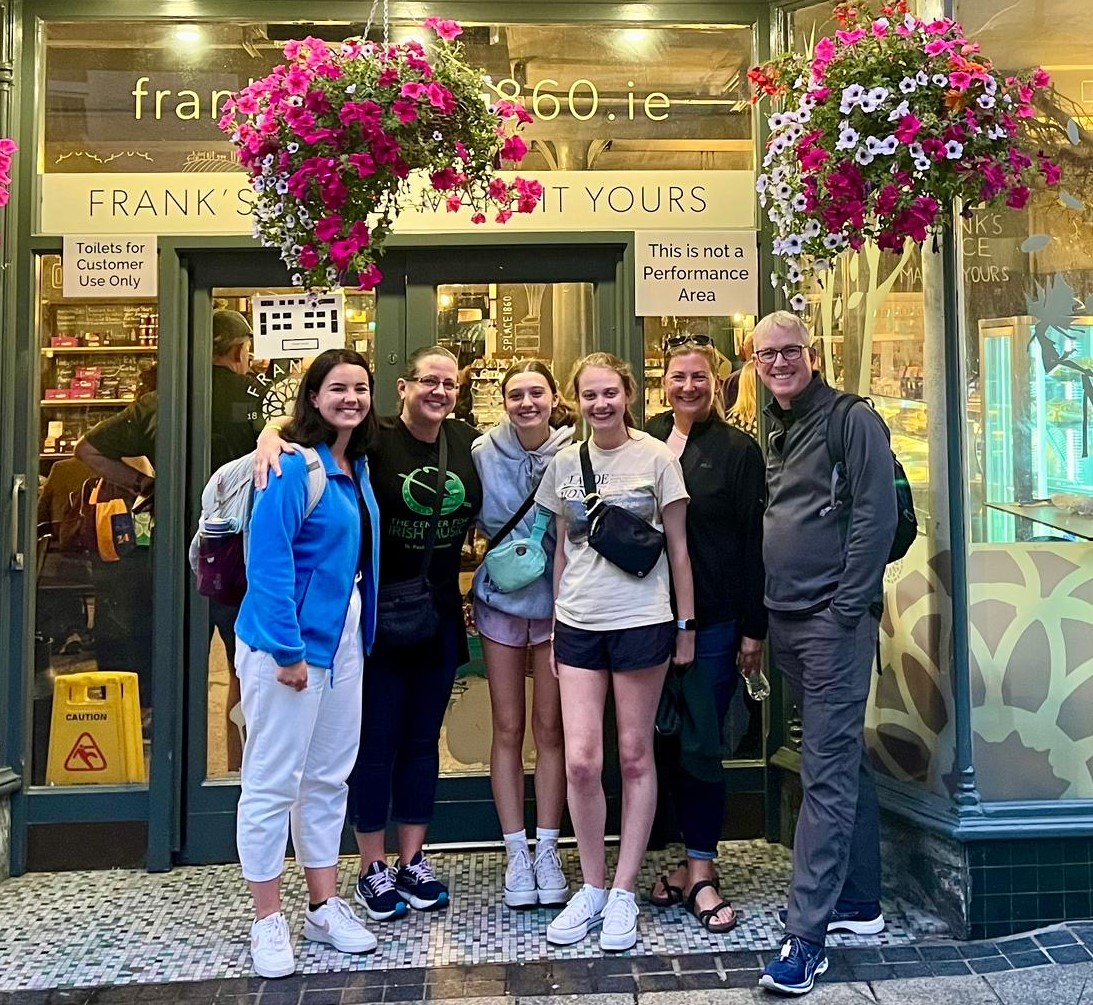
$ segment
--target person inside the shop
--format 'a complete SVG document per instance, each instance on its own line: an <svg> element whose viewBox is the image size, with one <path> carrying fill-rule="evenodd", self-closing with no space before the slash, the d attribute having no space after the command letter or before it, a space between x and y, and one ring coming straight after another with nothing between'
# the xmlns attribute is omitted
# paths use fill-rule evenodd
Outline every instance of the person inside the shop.
<svg viewBox="0 0 1093 1005"><path fill-rule="evenodd" d="M658 742L658 769L661 790L671 803L687 855L674 871L657 879L649 899L660 908L683 903L708 931L719 934L735 928L738 919L729 901L721 897L714 866L723 822L724 798L720 732L742 674L759 673L767 626L762 555L762 517L765 500L764 463L757 442L727 423L720 413L719 358L707 335L670 337L665 344L663 387L670 410L651 418L645 429L679 457L688 494L686 529L693 579L696 622L694 673L699 674L706 703L715 708L714 733L704 744L709 756L696 765L684 752L679 736Z"/></svg>
<svg viewBox="0 0 1093 1005"><path fill-rule="evenodd" d="M381 563L380 574L381 609L375 652L365 668L361 743L350 783L349 818L354 827L362 866L354 896L374 921L404 916L408 905L418 910L442 909L449 904L449 888L439 878L422 850L434 809L439 773L439 736L458 668L470 660L459 580L462 545L482 504L482 487L470 453L478 431L452 416L458 387L458 366L455 356L443 346L430 346L412 352L397 383L401 409L397 418L381 420L369 454L372 482L380 510ZM407 643L399 638L401 625L388 621L386 600L417 586L424 575L432 598L413 602L406 614L420 615L427 605L430 628ZM276 474L279 454L285 446L272 423L261 435L255 481L262 484L271 465ZM398 865L393 869L386 859L385 830L389 820L397 825Z"/></svg>
<svg viewBox="0 0 1093 1005"><path fill-rule="evenodd" d="M725 415L726 422L745 433L753 439L758 441L758 396L757 392L758 378L756 374L754 359L750 359L738 373L738 383L736 399Z"/></svg>
<svg viewBox="0 0 1093 1005"><path fill-rule="evenodd" d="M262 424L259 414L258 388L251 374L252 330L245 317L236 310L216 309L212 316L212 382L210 428L210 471L254 451ZM235 640L234 627L239 608L209 599L209 630L210 642L214 630L219 634L225 650L228 670L228 697L225 705L227 758L228 770L238 770L242 755L240 733L232 717L241 718L239 682L233 670L235 663Z"/></svg>
<svg viewBox="0 0 1093 1005"><path fill-rule="evenodd" d="M281 905L281 879L290 828L295 857L304 870L309 900L304 919L304 936L348 954L374 951L378 942L338 892L337 865L348 794L347 779L355 761L360 733L363 666L375 636L379 560L378 509L370 483L365 450L375 432L371 373L365 359L353 350L331 349L316 357L303 379L292 417L282 433L289 441L314 448L326 472L326 487L310 515L306 515L310 481L306 456L297 453L284 459L281 476L256 495L251 518L247 568L248 588L236 619L236 665L247 727L237 817L237 845L242 871L254 900L255 920L251 929L252 962L259 977L284 977L296 970L292 941Z"/></svg>
<svg viewBox="0 0 1093 1005"><path fill-rule="evenodd" d="M636 945L638 909L634 892L656 806L656 776L653 751L654 718L670 658L688 664L694 657L694 604L686 532L687 492L678 458L661 442L636 428L630 409L638 389L629 365L609 353L594 353L577 361L573 383L580 412L592 432L585 448L594 490L604 504L622 509L623 523L638 521L645 526L642 559L658 551L645 576L629 573L590 544L590 524L581 444L563 448L549 465L535 497L538 504L556 514L554 655L561 695L569 810L577 840L584 884L547 928L547 941L564 946L581 941L592 928L601 927L599 943L603 950L624 951ZM609 688L614 696L622 787L621 841L611 889L607 889L605 847L606 800L602 782L604 755L603 717ZM669 569L675 586L676 610L673 614L669 589ZM613 552L617 561L629 562L628 556Z"/></svg>
<svg viewBox="0 0 1093 1005"><path fill-rule="evenodd" d="M824 945L827 932L879 933L885 925L879 902L881 877L878 803L863 733L883 599L883 574L898 522L889 430L868 403L855 403L845 414L845 454L838 505L831 506L833 470L827 444L828 426L838 395L814 369L815 355L807 328L797 315L779 310L761 320L754 330L756 371L775 399L765 410L772 424L767 461L767 506L764 516L763 550L772 655L801 714L804 731L801 771L803 798L793 843L793 872L784 924L786 933L779 955L766 966L759 985L775 992L805 994L828 966Z"/></svg>
<svg viewBox="0 0 1093 1005"><path fill-rule="evenodd" d="M497 588L485 563L478 568L473 583L473 616L481 641L487 672L492 711L491 784L507 854L503 901L510 907L565 904L569 888L557 851L566 787L559 688L550 665L553 613L552 530L541 537L548 561L540 577L509 593ZM483 503L476 528L494 547L531 537L539 515L533 498L549 461L572 441L577 415L561 397L551 369L542 360L530 359L515 362L503 376L500 384L505 413L500 422L474 443L471 454L483 486ZM526 717L525 678L530 665L533 676L532 726L536 748L535 787L537 821L535 855L532 859L524 823L524 742Z"/></svg>

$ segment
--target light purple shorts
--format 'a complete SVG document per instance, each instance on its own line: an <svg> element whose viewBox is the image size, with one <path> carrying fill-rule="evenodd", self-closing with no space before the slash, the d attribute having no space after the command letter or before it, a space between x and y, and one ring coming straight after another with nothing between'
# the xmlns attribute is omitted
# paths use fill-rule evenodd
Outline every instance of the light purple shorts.
<svg viewBox="0 0 1093 1005"><path fill-rule="evenodd" d="M516 648L539 644L550 640L553 618L531 619L507 614L492 608L476 598L473 604L473 615L479 634L496 643Z"/></svg>

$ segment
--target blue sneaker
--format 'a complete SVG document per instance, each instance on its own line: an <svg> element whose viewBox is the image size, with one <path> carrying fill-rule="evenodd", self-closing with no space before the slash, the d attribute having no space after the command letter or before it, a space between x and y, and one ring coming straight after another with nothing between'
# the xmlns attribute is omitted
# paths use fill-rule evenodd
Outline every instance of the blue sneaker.
<svg viewBox="0 0 1093 1005"><path fill-rule="evenodd" d="M431 865L423 853L418 851L408 864L400 865L396 874L395 885L400 896L416 910L431 910L445 908L449 903L449 893L447 887L437 879Z"/></svg>
<svg viewBox="0 0 1093 1005"><path fill-rule="evenodd" d="M828 933L844 932L860 935L876 935L883 931L886 924L879 903L875 902L870 904L850 905L836 905L830 914L827 929ZM778 922L785 929L788 911L783 908L778 911Z"/></svg>
<svg viewBox="0 0 1093 1005"><path fill-rule="evenodd" d="M365 910L370 918L375 921L382 921L407 915L409 910L407 904L398 893L395 886L395 872L385 861L379 860L370 865L365 873L359 876L354 893L354 898Z"/></svg>
<svg viewBox="0 0 1093 1005"><path fill-rule="evenodd" d="M780 955L766 966L759 980L759 986L765 989L792 995L802 995L811 991L816 977L827 971L829 963L823 946L814 944L790 934L783 942Z"/></svg>

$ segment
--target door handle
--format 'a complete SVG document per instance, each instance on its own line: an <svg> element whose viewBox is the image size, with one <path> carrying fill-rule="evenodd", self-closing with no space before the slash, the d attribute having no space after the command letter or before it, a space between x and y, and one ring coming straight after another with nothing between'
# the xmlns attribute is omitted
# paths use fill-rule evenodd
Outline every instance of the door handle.
<svg viewBox="0 0 1093 1005"><path fill-rule="evenodd" d="M13 477L11 496L11 515L10 519L11 539L11 554L10 565L13 570L22 571L25 567L25 557L23 552L19 550L19 495L25 491L26 477L22 474L18 474Z"/></svg>

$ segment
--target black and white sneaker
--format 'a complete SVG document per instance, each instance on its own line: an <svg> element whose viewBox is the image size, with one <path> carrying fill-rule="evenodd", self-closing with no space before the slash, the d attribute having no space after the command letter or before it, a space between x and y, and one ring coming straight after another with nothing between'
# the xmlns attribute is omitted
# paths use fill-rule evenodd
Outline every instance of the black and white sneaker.
<svg viewBox="0 0 1093 1005"><path fill-rule="evenodd" d="M423 853L419 851L408 864L399 866L396 876L395 883L398 894L414 908L418 910L432 910L447 907L449 903L449 893L447 887L437 879L432 867Z"/></svg>
<svg viewBox="0 0 1093 1005"><path fill-rule="evenodd" d="M359 877L354 894L354 900L363 907L370 918L376 922L404 916L409 912L406 903L395 888L395 871L384 860L377 860L370 865L365 873Z"/></svg>

